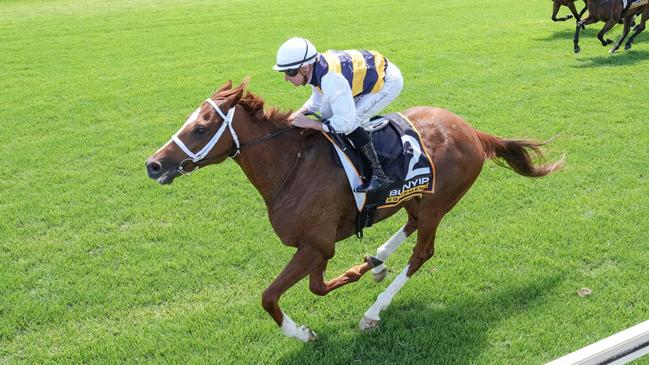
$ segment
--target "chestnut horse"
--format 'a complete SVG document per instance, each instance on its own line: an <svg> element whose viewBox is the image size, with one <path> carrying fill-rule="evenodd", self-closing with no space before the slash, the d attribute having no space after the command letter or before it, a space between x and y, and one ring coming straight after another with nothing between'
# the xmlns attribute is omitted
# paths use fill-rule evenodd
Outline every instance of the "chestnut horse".
<svg viewBox="0 0 649 365"><path fill-rule="evenodd" d="M586 25L595 23L599 21L604 21L605 25L596 36L604 47L614 42L610 39L604 39L604 35L619 22L623 22L624 26L623 34L618 41L610 51L612 53L616 52L628 34L634 23L634 17L639 14L642 14L641 24L634 29L635 32L625 45L625 49L631 49L633 41L638 34L644 30L646 20L649 15L649 6L645 5L640 6L630 9L625 12L623 0L587 0L588 16L577 23L576 29L573 41L574 45L574 53L580 53L579 40L580 29L583 29Z"/></svg>
<svg viewBox="0 0 649 365"><path fill-rule="evenodd" d="M362 263L352 267L336 278L327 281L324 276L328 260L334 256L336 242L355 234L357 212L352 193L342 169L336 167L327 139L319 132L291 127L287 121L289 114L274 109L264 112L262 99L249 92L243 95L248 81L233 89L230 80L195 111L171 140L146 161L148 176L162 184L169 184L179 175L210 164L220 163L231 156L264 199L272 227L283 244L297 248L296 252L284 269L262 294L262 305L286 335L306 342L317 338L307 326L298 326L280 308L278 301L284 292L303 278L309 276L311 292L324 295L337 288L360 279L363 274L372 269L378 282L385 276L386 268L367 257ZM421 134L423 143L437 168L435 191L407 201L396 207L381 209L377 212L376 221L381 221L405 207L409 220L396 234L377 250L377 258L384 262L408 236L417 231L416 245L407 265L367 311L359 324L362 331L378 326L380 311L386 308L399 289L434 254L434 238L437 227L443 217L464 195L479 175L485 160L501 158L518 174L531 177L545 176L560 168L563 161L537 166L532 163L530 152L541 157L540 143L499 138L475 130L460 117L446 110L429 107L415 107L404 112Z"/></svg>
<svg viewBox="0 0 649 365"><path fill-rule="evenodd" d="M581 18L587 9L586 0L584 0L584 8L578 13L575 4L575 0L553 0L553 10L551 19L556 22L561 21L565 21L570 19L574 17L578 23L581 19ZM573 15L567 15L563 17L559 18L556 17L558 13L561 6L567 6Z"/></svg>

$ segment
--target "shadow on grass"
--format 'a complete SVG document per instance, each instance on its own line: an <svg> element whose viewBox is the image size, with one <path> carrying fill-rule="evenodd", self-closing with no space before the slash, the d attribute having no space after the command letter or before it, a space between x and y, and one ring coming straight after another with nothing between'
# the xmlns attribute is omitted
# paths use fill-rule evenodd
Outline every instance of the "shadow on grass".
<svg viewBox="0 0 649 365"><path fill-rule="evenodd" d="M316 344L307 344L300 350L287 356L279 363L286 364L404 364L435 364L440 363L467 364L476 362L484 348L499 345L488 342L486 335L502 321L532 308L540 302L559 282L559 276L548 276L517 286L511 286L498 291L493 290L473 297L459 298L447 307L431 306L431 299L424 297L404 303L396 297L391 306L382 315L383 321L378 330L368 333L354 332L354 335L343 338L335 336L341 330L333 324L320 329L321 336Z"/></svg>
<svg viewBox="0 0 649 365"><path fill-rule="evenodd" d="M574 37L575 30L575 26L572 27L556 31L544 37L540 38L536 38L533 40L540 41L550 41L565 40L568 46L571 50L573 45L572 41ZM592 28L588 28L581 31L580 34L580 40L584 37L596 37L596 33L600 30Z"/></svg>
<svg viewBox="0 0 649 365"><path fill-rule="evenodd" d="M573 27L556 31L544 37L533 39L537 41L550 42L560 40L565 41L568 47L572 50L575 29L574 25ZM598 27L596 22L595 26L592 25L581 31L579 36L580 44L581 46L585 42L595 41L597 45L608 50L613 46L602 47L601 44L597 38L597 35L604 23L598 23L602 25ZM643 31L633 42L634 46L648 41L649 35L646 35ZM620 35L613 30L612 30L604 37L617 41ZM629 33L629 37L633 34L633 30ZM622 31L621 25L618 25ZM616 34L614 38L612 33Z"/></svg>
<svg viewBox="0 0 649 365"><path fill-rule="evenodd" d="M612 67L630 65L648 61L649 59L649 51L642 50L638 51L632 49L627 52L622 49L615 54L609 54L607 50L605 55L589 58L577 58L577 63L570 67L577 68L609 66L614 66Z"/></svg>

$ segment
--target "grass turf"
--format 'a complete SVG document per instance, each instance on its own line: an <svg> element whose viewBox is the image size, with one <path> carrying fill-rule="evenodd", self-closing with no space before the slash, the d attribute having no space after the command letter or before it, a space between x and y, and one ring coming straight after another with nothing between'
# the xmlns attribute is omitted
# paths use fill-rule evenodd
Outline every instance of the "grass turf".
<svg viewBox="0 0 649 365"><path fill-rule="evenodd" d="M0 5L0 154L2 158L0 188L0 363L143 363L378 363L533 364L545 362L647 319L649 241L647 209L649 153L643 76L649 54L648 34L640 34L633 49L610 56L595 38L599 24L582 31L582 54L572 54L572 22L551 23L549 2L492 1L376 2L201 1L88 1L3 1ZM558 138L549 146L549 158L568 157L565 170L540 181L522 178L489 162L471 191L443 221L437 235L436 255L397 295L377 332L359 333L357 320L387 284L375 284L368 278L320 298L311 294L303 281L282 297L282 308L298 322L310 325L321 338L308 346L283 337L260 305L260 294L289 259L294 250L282 246L272 232L260 197L231 160L161 188L145 176L143 161L175 132L195 106L226 80L252 76L251 89L276 106L295 109L308 95L308 89L294 89L271 70L277 45L293 35L307 36L321 49L369 48L379 50L402 69L406 87L389 112L417 105L440 105L465 117L478 129L506 137ZM341 241L328 270L330 276L342 271L376 248L405 222L403 213L366 231L366 239ZM389 261L389 282L406 263L414 241L410 239ZM576 295L583 286L594 290L587 298ZM610 36L620 36L620 26Z"/></svg>

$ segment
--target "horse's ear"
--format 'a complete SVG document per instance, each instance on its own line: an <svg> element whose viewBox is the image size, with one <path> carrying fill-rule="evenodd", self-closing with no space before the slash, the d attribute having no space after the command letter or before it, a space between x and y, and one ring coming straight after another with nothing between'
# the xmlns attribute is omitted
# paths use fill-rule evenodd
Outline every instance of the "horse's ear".
<svg viewBox="0 0 649 365"><path fill-rule="evenodd" d="M244 88L240 86L235 89L231 90L231 94L227 96L222 105L227 105L229 109L230 108L236 105L242 97L244 92Z"/></svg>
<svg viewBox="0 0 649 365"><path fill-rule="evenodd" d="M242 97L244 92L250 81L250 77L249 76L244 79L240 85L235 88L229 90L223 95L227 98L223 102L231 107L237 104Z"/></svg>
<svg viewBox="0 0 649 365"><path fill-rule="evenodd" d="M223 91L230 90L232 87L232 81L230 80L228 80L225 84L220 87L217 91L215 91L214 95L215 95Z"/></svg>
<svg viewBox="0 0 649 365"><path fill-rule="evenodd" d="M247 88L250 82L250 76L247 76L242 80L241 84L237 87L243 89Z"/></svg>

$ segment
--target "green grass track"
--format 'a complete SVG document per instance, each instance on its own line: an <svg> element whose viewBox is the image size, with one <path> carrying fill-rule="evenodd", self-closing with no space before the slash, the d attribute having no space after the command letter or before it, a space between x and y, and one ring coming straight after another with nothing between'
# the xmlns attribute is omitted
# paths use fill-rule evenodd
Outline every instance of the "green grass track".
<svg viewBox="0 0 649 365"><path fill-rule="evenodd" d="M640 34L632 50L612 55L594 38L602 23L582 31L581 54L572 54L573 22L552 23L550 1L485 0L385 1L309 1L87 0L33 1L2 0L0 10L0 364L136 363L287 364L542 364L649 318L649 131L647 75L649 64L649 33ZM436 242L436 255L410 280L383 315L379 330L363 334L356 328L363 313L406 263L415 241L411 238L390 260L387 281L377 285L368 277L323 297L315 297L303 281L282 296L282 309L298 323L309 325L319 336L319 342L307 345L285 337L261 306L261 294L295 251L281 245L270 227L262 199L232 160L176 180L172 186L160 186L146 176L144 161L177 130L199 103L225 82L251 76L250 89L282 109L298 108L309 95L308 88L294 88L271 70L278 45L293 35L308 37L319 49L377 49L402 69L406 87L388 112L423 104L444 107L464 116L475 128L500 136L555 140L547 147L550 160L566 155L566 168L548 178L525 179L488 161L477 183L441 223ZM405 222L405 214L401 214L365 231L365 239L341 241L327 270L330 277L359 262L364 254L373 252ZM592 288L592 295L578 296L580 288ZM622 33L619 25L609 35L615 39Z"/></svg>

